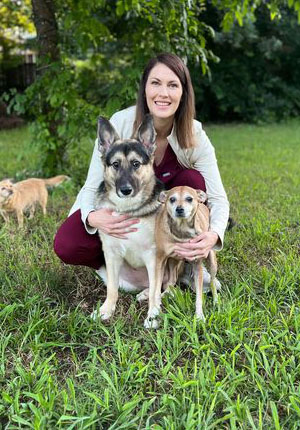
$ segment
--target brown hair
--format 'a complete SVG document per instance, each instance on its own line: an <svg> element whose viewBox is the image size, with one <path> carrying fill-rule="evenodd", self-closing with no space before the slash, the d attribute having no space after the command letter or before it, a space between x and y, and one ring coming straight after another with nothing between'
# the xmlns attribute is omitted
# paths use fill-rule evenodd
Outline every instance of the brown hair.
<svg viewBox="0 0 300 430"><path fill-rule="evenodd" d="M169 53L161 53L149 60L149 61L144 70L140 83L136 106L136 115L134 125L134 131L136 131L138 127L142 122L145 116L149 111L145 94L145 89L149 74L153 67L160 63L164 64L176 74L181 83L183 92L181 101L175 114L175 129L178 142L181 148L190 148L195 146L193 131L193 119L195 116L195 101L194 92L189 71L183 61L176 55Z"/></svg>

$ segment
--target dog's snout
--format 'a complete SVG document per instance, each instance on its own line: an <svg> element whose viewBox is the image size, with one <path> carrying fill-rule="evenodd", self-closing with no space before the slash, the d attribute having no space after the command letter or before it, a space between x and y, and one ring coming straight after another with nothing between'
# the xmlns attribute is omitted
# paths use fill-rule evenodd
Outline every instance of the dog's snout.
<svg viewBox="0 0 300 430"><path fill-rule="evenodd" d="M127 185L125 186L120 187L120 189L121 193L125 196L129 196L132 192L133 191L132 187L131 187Z"/></svg>
<svg viewBox="0 0 300 430"><path fill-rule="evenodd" d="M177 206L176 209L176 215L179 216L183 216L184 214L184 208L181 206Z"/></svg>

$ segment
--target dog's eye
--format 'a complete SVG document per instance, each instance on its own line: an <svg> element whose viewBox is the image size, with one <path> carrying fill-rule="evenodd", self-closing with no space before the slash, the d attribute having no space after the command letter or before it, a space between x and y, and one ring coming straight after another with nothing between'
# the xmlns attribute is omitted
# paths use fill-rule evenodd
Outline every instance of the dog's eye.
<svg viewBox="0 0 300 430"><path fill-rule="evenodd" d="M190 203L193 201L193 198L189 196L190 197L186 197L186 201Z"/></svg>
<svg viewBox="0 0 300 430"><path fill-rule="evenodd" d="M139 161L135 160L134 159L131 163L134 169L138 169L140 167L141 163Z"/></svg>
<svg viewBox="0 0 300 430"><path fill-rule="evenodd" d="M176 200L176 198L174 197L172 197L169 199L170 203L174 203Z"/></svg>
<svg viewBox="0 0 300 430"><path fill-rule="evenodd" d="M112 167L116 170L118 170L119 166L119 162L116 161L112 163Z"/></svg>

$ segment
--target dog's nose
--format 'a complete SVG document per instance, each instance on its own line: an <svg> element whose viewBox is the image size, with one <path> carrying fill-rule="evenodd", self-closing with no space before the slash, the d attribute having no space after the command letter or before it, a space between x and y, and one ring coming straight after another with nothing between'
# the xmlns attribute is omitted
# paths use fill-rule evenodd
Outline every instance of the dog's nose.
<svg viewBox="0 0 300 430"><path fill-rule="evenodd" d="M176 215L179 216L183 216L184 214L184 208L181 206L177 206L176 209Z"/></svg>
<svg viewBox="0 0 300 430"><path fill-rule="evenodd" d="M127 196L131 194L132 193L132 189L131 187L126 185L127 186L124 186L120 187L120 190L123 195Z"/></svg>

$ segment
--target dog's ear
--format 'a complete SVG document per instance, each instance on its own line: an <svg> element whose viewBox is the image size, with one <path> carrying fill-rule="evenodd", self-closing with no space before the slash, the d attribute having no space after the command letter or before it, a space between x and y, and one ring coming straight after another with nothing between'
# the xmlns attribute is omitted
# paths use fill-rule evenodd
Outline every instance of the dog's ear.
<svg viewBox="0 0 300 430"><path fill-rule="evenodd" d="M202 203L206 202L207 198L207 194L204 191L200 190L196 190L198 197L199 201Z"/></svg>
<svg viewBox="0 0 300 430"><path fill-rule="evenodd" d="M161 203L165 203L167 198L167 193L165 191L161 191L161 192L158 199Z"/></svg>
<svg viewBox="0 0 300 430"><path fill-rule="evenodd" d="M151 114L147 114L138 129L137 134L137 138L146 148L149 154L153 153L156 147L155 142L156 134L153 122L153 119Z"/></svg>
<svg viewBox="0 0 300 430"><path fill-rule="evenodd" d="M98 147L101 154L103 154L107 152L107 151L114 142L119 139L119 137L114 128L108 120L103 117L100 116L98 119L98 130L97 134L98 140Z"/></svg>

